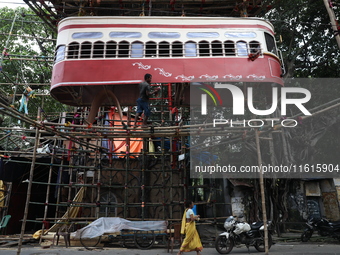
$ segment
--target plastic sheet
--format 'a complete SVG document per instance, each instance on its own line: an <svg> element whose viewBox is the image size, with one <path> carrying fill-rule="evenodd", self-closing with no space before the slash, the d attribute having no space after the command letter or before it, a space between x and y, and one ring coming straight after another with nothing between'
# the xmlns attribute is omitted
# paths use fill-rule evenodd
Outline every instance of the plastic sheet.
<svg viewBox="0 0 340 255"><path fill-rule="evenodd" d="M75 238L93 238L98 237L106 233L113 233L118 232L124 229L148 231L153 230L158 231L162 231L167 229L167 221L131 221L117 217L103 217L96 220L85 227L75 232Z"/></svg>

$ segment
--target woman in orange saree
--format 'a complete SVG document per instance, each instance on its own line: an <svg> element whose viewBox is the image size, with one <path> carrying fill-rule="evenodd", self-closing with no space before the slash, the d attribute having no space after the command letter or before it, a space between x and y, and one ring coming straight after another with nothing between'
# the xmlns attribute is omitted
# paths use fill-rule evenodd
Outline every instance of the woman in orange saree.
<svg viewBox="0 0 340 255"><path fill-rule="evenodd" d="M198 233L196 227L195 221L199 219L199 215L194 215L194 213L192 209L194 207L194 203L192 201L188 200L186 203L186 209L183 215L182 221L181 234L185 234L185 239L184 239L179 252L176 254L179 255L183 254L183 252L187 252L196 251L197 255L201 255L201 253L200 253L203 249L201 241Z"/></svg>

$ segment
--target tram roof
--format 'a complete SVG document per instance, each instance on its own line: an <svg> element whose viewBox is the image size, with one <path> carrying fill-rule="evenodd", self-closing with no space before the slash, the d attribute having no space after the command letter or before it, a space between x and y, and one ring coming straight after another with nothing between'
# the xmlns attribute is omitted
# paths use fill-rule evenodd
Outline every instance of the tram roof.
<svg viewBox="0 0 340 255"><path fill-rule="evenodd" d="M139 25L149 27L176 26L180 26L180 28L199 26L210 27L218 27L218 25L242 25L246 27L247 25L251 26L258 25L265 26L272 30L274 29L273 25L269 22L261 18L249 17L174 17L138 16L122 17L100 16L88 16L84 17L69 17L64 19L59 23L58 28L59 30L71 24L81 24L84 28L87 25L95 26L101 24L118 24Z"/></svg>

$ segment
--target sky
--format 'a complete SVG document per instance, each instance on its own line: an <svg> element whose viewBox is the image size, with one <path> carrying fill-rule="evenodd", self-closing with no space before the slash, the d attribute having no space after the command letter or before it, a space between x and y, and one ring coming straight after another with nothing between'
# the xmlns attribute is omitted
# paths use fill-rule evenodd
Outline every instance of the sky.
<svg viewBox="0 0 340 255"><path fill-rule="evenodd" d="M0 0L0 8L6 7L14 9L18 7L27 7L27 6L23 0Z"/></svg>

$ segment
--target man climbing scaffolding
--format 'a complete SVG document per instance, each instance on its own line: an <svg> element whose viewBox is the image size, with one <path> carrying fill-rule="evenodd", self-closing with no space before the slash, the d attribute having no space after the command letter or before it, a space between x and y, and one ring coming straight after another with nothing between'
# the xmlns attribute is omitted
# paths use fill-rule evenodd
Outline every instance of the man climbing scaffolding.
<svg viewBox="0 0 340 255"><path fill-rule="evenodd" d="M34 90L33 90L29 87L27 87L24 91L20 100L20 107L18 111L21 112L23 109L26 116L28 113L28 102L30 98L34 96Z"/></svg>
<svg viewBox="0 0 340 255"><path fill-rule="evenodd" d="M139 88L140 94L139 98L137 100L137 112L135 118L134 124L134 128L136 128L138 119L141 114L144 113L144 116L142 124L142 128L147 127L147 122L148 118L151 114L151 112L149 106L149 99L150 95L156 94L160 89L159 87L155 89L155 90L151 92L150 86L152 78L152 75L147 73L144 77L144 81L139 84Z"/></svg>

